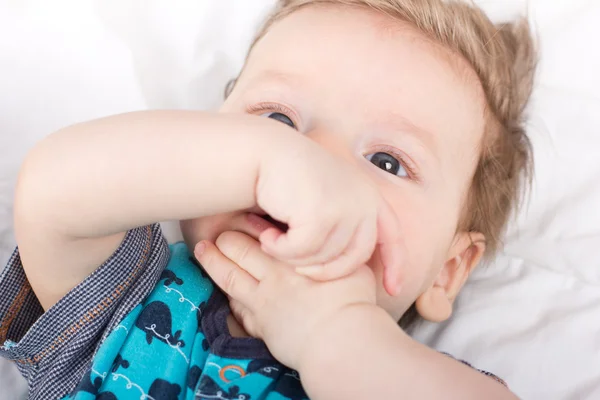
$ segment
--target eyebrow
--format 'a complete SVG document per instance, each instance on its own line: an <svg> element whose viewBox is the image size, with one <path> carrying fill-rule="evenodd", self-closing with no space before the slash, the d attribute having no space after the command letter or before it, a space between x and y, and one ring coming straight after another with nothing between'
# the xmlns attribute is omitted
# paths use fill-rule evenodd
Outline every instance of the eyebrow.
<svg viewBox="0 0 600 400"><path fill-rule="evenodd" d="M281 72L276 70L263 70L258 74L250 78L253 83L258 82L263 82L267 81L284 84L287 86L300 86L304 81L299 75Z"/></svg>
<svg viewBox="0 0 600 400"><path fill-rule="evenodd" d="M430 148L435 154L436 146L435 138L432 132L421 127L408 118L396 112L386 112L383 117L377 116L375 118L369 117L370 120L377 121L378 124L384 127L386 132L391 132L391 135L400 132L408 134L412 136L426 148ZM281 84L292 88L304 85L304 79L299 75L269 69L262 71L255 76L251 77L252 85L256 83L271 82Z"/></svg>
<svg viewBox="0 0 600 400"><path fill-rule="evenodd" d="M436 150L436 143L435 138L432 132L416 124L408 118L398 113L392 112L387 114L381 119L382 125L388 128L393 132L397 132L399 127L402 133L406 133L412 136L424 145L433 151Z"/></svg>

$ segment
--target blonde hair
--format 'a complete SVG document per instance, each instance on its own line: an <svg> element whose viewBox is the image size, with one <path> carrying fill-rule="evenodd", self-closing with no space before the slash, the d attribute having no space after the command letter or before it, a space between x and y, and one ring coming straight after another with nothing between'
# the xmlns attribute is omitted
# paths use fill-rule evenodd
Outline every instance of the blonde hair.
<svg viewBox="0 0 600 400"><path fill-rule="evenodd" d="M467 61L477 75L483 89L486 106L485 125L480 156L465 203L458 230L482 233L486 239L486 256L494 255L499 246L501 237L511 214L520 204L523 184L532 173L532 156L531 147L524 128L524 110L532 90L536 59L532 37L526 20L495 26L479 7L458 0L280 0L274 12L268 19L255 39L250 51L275 22L304 7L315 5L338 5L369 8L411 25L427 37Z"/></svg>

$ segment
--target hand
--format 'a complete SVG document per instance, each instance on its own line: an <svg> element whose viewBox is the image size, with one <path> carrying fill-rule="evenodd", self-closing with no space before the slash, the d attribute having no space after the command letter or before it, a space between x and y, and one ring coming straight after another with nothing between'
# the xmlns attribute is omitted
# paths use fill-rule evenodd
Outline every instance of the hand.
<svg viewBox="0 0 600 400"><path fill-rule="evenodd" d="M201 242L196 246L195 256L215 282L230 298L232 312L250 335L263 339L274 356L281 362L289 367L300 370L303 357L309 357L310 351L315 347L310 344L319 340L319 333L326 329L332 329L331 325L344 310L360 305L375 306L376 290L374 275L368 267L362 266L344 278L327 282L319 282L295 273L294 268L264 253L261 249L259 243L250 237L238 232L225 232L216 240L216 245L209 242Z"/></svg>
<svg viewBox="0 0 600 400"><path fill-rule="evenodd" d="M390 295L398 295L400 283L400 268L404 254L398 219L372 182L354 166L334 157L318 145L309 141L299 143L289 151L279 151L267 157L260 167L256 191L258 206L276 220L288 224L289 230L284 234L275 227L267 230L258 237L266 254L300 268L298 272L317 280L331 280L350 274L370 259L378 244L384 269L384 286Z"/></svg>

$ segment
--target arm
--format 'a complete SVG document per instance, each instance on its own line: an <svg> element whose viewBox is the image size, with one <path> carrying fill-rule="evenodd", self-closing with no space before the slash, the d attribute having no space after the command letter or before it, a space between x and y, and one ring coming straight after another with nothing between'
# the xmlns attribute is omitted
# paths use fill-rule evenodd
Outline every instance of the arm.
<svg viewBox="0 0 600 400"><path fill-rule="evenodd" d="M26 158L18 179L15 202L15 227L21 258L29 281L43 307L47 309L100 265L118 246L126 230L163 220L186 219L252 207L255 203L255 185L258 178L260 159L273 150L295 145L302 137L274 122L255 117L180 111L155 111L131 113L80 124L63 129L39 143Z"/></svg>
<svg viewBox="0 0 600 400"><path fill-rule="evenodd" d="M311 398L318 400L327 399L372 399L376 398L399 399L512 399L516 398L507 388L494 380L474 370L415 341L405 334L381 308L369 305L351 306L331 320L307 346L311 350L302 358L300 372L303 384Z"/></svg>
<svg viewBox="0 0 600 400"><path fill-rule="evenodd" d="M376 306L375 277L371 269L365 266L342 279L325 282L317 282L299 275L287 263L276 260L262 252L258 242L240 232L224 232L214 243L202 242L195 250L195 255L215 282L230 296L230 304L233 312L249 334L263 339L274 357L284 364L299 371L304 389L312 400L423 399L512 399L516 398L502 384L452 359L414 341L399 328L396 323L383 309Z"/></svg>

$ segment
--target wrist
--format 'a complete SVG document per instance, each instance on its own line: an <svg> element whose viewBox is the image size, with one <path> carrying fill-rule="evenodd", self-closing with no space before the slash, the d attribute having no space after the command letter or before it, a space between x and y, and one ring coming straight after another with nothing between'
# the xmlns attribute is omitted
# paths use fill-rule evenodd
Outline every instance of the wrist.
<svg viewBox="0 0 600 400"><path fill-rule="evenodd" d="M347 306L326 321L308 337L296 367L302 378L303 384L310 394L312 388L318 386L324 376L332 371L340 369L340 365L347 363L354 363L358 355L357 350L364 348L366 344L377 340L384 334L391 331L395 334L402 333L393 319L381 308L373 304L361 303Z"/></svg>

